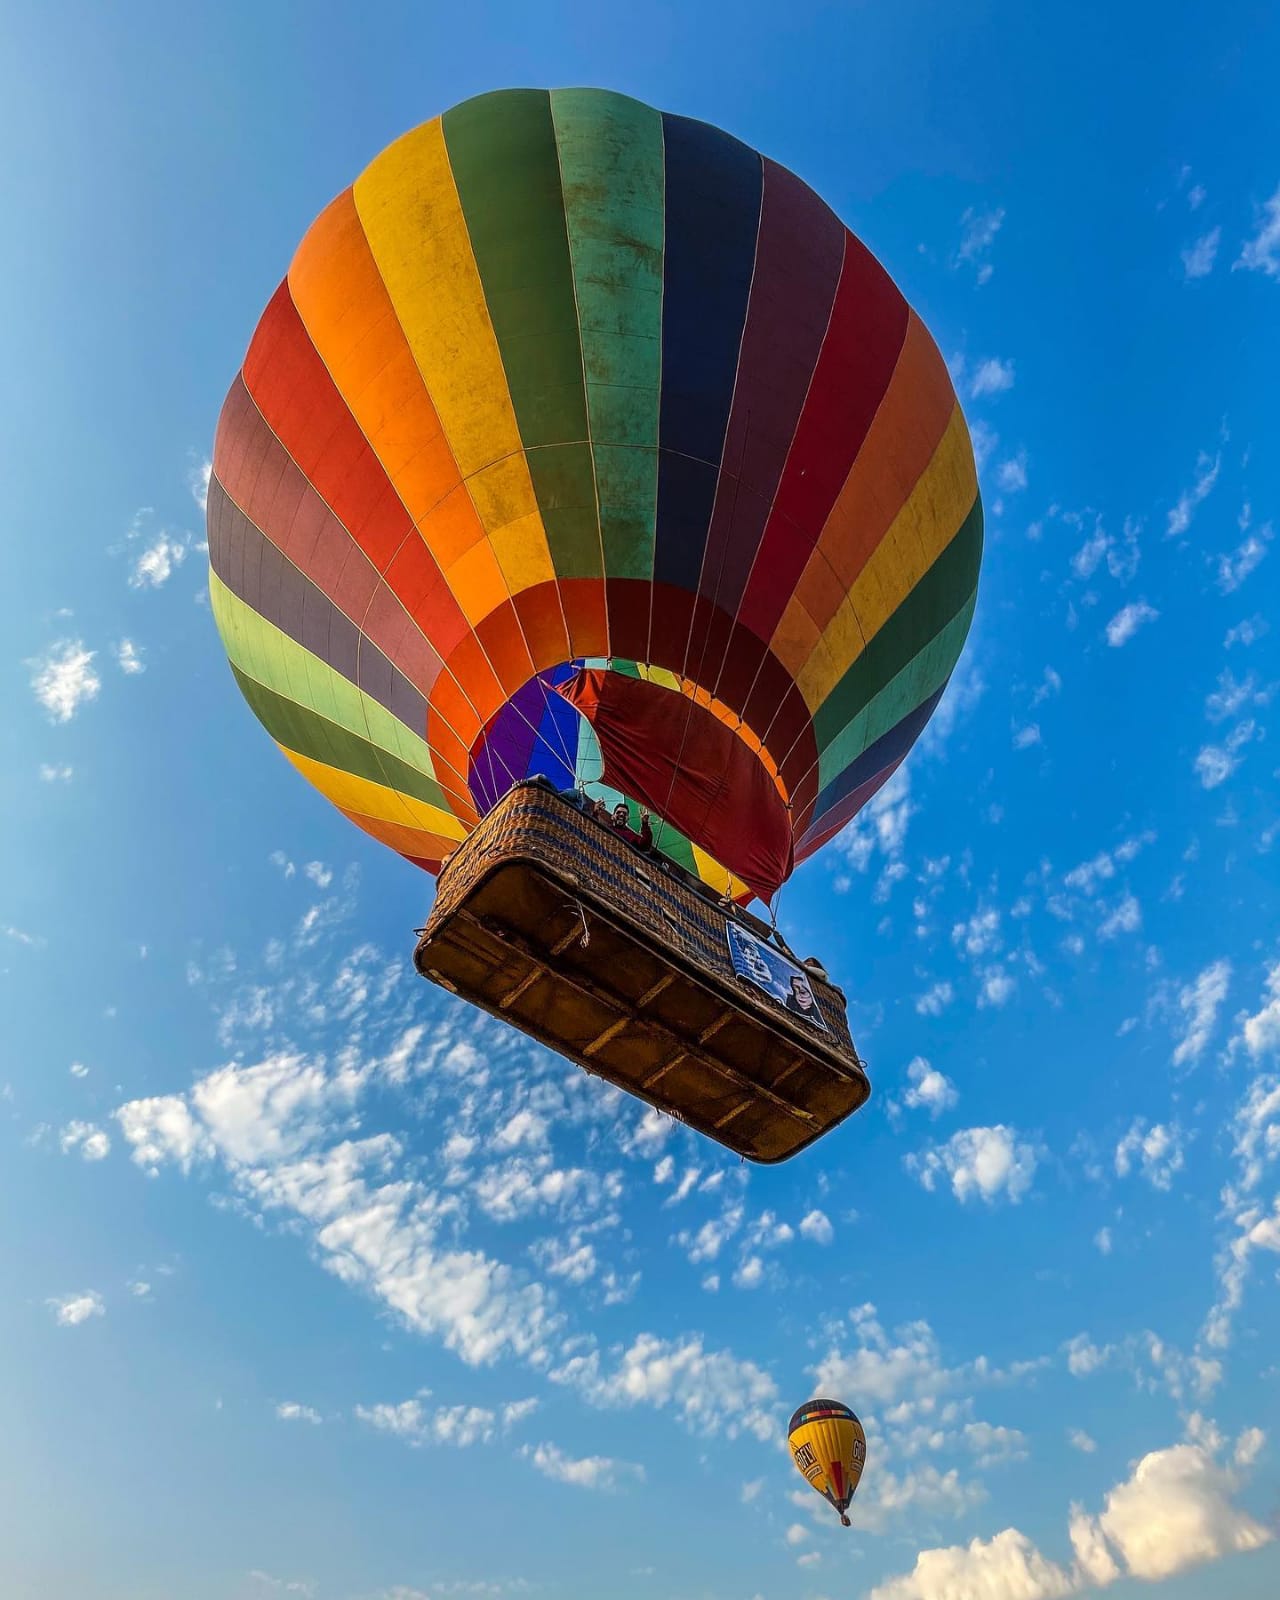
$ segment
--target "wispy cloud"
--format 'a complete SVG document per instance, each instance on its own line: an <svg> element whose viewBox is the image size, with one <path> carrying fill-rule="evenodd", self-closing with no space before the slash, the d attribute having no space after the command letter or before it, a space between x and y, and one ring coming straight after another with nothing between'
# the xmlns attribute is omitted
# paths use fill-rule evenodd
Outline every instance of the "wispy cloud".
<svg viewBox="0 0 1280 1600"><path fill-rule="evenodd" d="M1184 491L1168 514L1166 537L1178 537L1185 533L1190 526L1195 510L1210 494L1217 480L1220 469L1220 454L1211 458L1203 451L1198 458L1195 478L1191 487Z"/></svg>
<svg viewBox="0 0 1280 1600"><path fill-rule="evenodd" d="M1181 252L1181 258L1186 280L1193 280L1205 277L1211 273L1215 262L1221 236L1221 227L1215 227Z"/></svg>
<svg viewBox="0 0 1280 1600"><path fill-rule="evenodd" d="M1015 493L1026 489L1028 482L1028 459L1026 449L1020 449L1015 455L1001 462L996 473L996 484L1001 493Z"/></svg>
<svg viewBox="0 0 1280 1600"><path fill-rule="evenodd" d="M1184 1032L1173 1053L1173 1063L1178 1066L1192 1065L1200 1059L1208 1043L1229 987L1232 971L1231 963L1225 959L1219 959L1203 969L1193 981L1180 989L1178 996L1178 1007L1185 1021Z"/></svg>
<svg viewBox="0 0 1280 1600"><path fill-rule="evenodd" d="M1200 749L1194 761L1194 769L1204 788L1210 790L1218 787L1237 770L1244 758L1242 753L1258 732L1254 720L1247 720L1235 726L1222 745L1207 744Z"/></svg>
<svg viewBox="0 0 1280 1600"><path fill-rule="evenodd" d="M292 1422L302 1422L313 1425L321 1425L323 1418L314 1408L297 1402L281 1402L275 1408L275 1414L279 1420Z"/></svg>
<svg viewBox="0 0 1280 1600"><path fill-rule="evenodd" d="M555 1481L577 1487L608 1492L618 1489L625 1481L643 1481L645 1475L642 1466L602 1456L572 1458L552 1443L541 1443L535 1446L525 1446L521 1452L539 1472Z"/></svg>
<svg viewBox="0 0 1280 1600"><path fill-rule="evenodd" d="M212 461L206 458L197 466L192 468L188 475L188 484L194 500L201 512L206 512L208 494L212 471Z"/></svg>
<svg viewBox="0 0 1280 1600"><path fill-rule="evenodd" d="M970 207L965 210L960 219L961 237L952 261L953 268L965 264L974 268L979 285L988 283L995 269L987 258L1005 219L1005 210L999 207L986 210Z"/></svg>
<svg viewBox="0 0 1280 1600"><path fill-rule="evenodd" d="M1243 246L1239 257L1233 265L1233 270L1242 269L1261 272L1272 278L1280 278L1280 186L1256 211L1255 223L1257 232Z"/></svg>
<svg viewBox="0 0 1280 1600"><path fill-rule="evenodd" d="M186 559L190 542L189 535L175 536L163 529L136 559L129 581L131 587L138 589L157 589L166 584L175 571Z"/></svg>
<svg viewBox="0 0 1280 1600"><path fill-rule="evenodd" d="M83 1121L72 1121L63 1128L59 1141L63 1154L78 1153L87 1163L103 1160L110 1152L110 1138L104 1131L92 1123Z"/></svg>
<svg viewBox="0 0 1280 1600"><path fill-rule="evenodd" d="M96 698L102 684L93 664L97 653L86 648L81 640L55 643L42 657L28 663L32 670L31 685L37 699L55 723L67 723L82 706Z"/></svg>
<svg viewBox="0 0 1280 1600"><path fill-rule="evenodd" d="M990 358L980 363L974 372L969 385L970 397L976 399L1008 391L1014 386L1015 376L1014 362Z"/></svg>
<svg viewBox="0 0 1280 1600"><path fill-rule="evenodd" d="M1107 623L1106 636L1108 645L1116 649L1125 645L1143 625L1158 619L1159 612L1144 600L1127 604Z"/></svg>
<svg viewBox="0 0 1280 1600"><path fill-rule="evenodd" d="M145 664L142 659L141 649L133 640L125 638L116 646L117 664L126 675L136 675L145 671Z"/></svg>
<svg viewBox="0 0 1280 1600"><path fill-rule="evenodd" d="M54 1313L56 1322L61 1326L77 1326L91 1319L105 1315L105 1304L100 1294L92 1289L49 1299L46 1303Z"/></svg>
<svg viewBox="0 0 1280 1600"><path fill-rule="evenodd" d="M1267 547L1273 536L1272 524L1268 521L1255 531L1246 531L1244 539L1234 551L1216 558L1216 580L1221 593L1228 594L1235 592L1263 560L1267 552Z"/></svg>

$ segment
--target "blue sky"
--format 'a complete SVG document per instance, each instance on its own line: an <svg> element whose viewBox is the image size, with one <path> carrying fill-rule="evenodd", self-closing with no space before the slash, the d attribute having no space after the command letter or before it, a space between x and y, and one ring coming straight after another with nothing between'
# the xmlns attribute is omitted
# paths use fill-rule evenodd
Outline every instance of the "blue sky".
<svg viewBox="0 0 1280 1600"><path fill-rule="evenodd" d="M9 7L0 81L10 224L0 248L9 380L0 396L4 486L0 1052L0 1590L15 1597L404 1600L457 1595L762 1600L1031 1600L1098 1591L1259 1600L1279 1590L1280 943L1277 939L1276 371L1280 322L1279 22L1273 7L1228 2L1210 8L861 5L217 7ZM509 84L601 84L721 124L811 181L887 265L950 359L981 453L989 531L977 621L947 700L899 780L783 894L784 929L843 981L876 1091L868 1110L792 1165L751 1171L420 983L407 959L431 884L354 832L274 754L231 683L206 606L200 482L218 409L256 319L310 219L394 136L472 93ZM849 1534L802 1485L779 1442L792 1407L829 1387L867 1421L870 1458Z"/></svg>

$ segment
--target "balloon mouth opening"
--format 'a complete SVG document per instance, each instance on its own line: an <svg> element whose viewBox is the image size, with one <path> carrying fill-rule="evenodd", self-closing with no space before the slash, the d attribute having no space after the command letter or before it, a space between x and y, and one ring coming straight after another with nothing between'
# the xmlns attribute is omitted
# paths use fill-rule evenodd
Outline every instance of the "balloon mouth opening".
<svg viewBox="0 0 1280 1600"><path fill-rule="evenodd" d="M568 660L531 677L490 717L473 744L468 761L468 788L480 814L485 816L516 783L541 774L559 789L575 787L579 781L580 753L585 719L557 690L572 679L580 663Z"/></svg>

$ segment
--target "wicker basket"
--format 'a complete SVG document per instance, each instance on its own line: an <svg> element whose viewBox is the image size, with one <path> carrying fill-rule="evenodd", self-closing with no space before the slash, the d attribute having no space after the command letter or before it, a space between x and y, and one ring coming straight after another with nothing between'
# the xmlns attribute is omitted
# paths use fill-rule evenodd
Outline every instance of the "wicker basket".
<svg viewBox="0 0 1280 1600"><path fill-rule="evenodd" d="M414 955L421 974L500 1017L573 1060L752 1160L775 1163L797 1153L865 1103L870 1086L849 1034L843 995L810 968L804 970L821 1022L797 1016L735 970L727 937L730 923L758 940L769 935L765 926L735 907L725 906L657 854L642 853L606 825L581 812L540 779L513 787L456 851L441 872L435 903Z"/></svg>

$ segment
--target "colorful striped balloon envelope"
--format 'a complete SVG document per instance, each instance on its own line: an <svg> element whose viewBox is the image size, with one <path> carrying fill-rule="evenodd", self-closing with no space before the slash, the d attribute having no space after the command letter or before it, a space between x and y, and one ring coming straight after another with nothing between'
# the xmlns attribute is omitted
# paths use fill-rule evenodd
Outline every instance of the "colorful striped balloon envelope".
<svg viewBox="0 0 1280 1600"><path fill-rule="evenodd" d="M872 254L800 178L722 131L606 91L508 90L472 99L395 141L312 224L258 326L218 421L208 513L213 611L242 693L289 760L358 826L432 873L503 793L530 774L651 808L660 848L720 890L769 899L795 866L841 830L896 769L935 708L960 654L975 606L983 522L971 443L947 370L931 337Z"/></svg>

